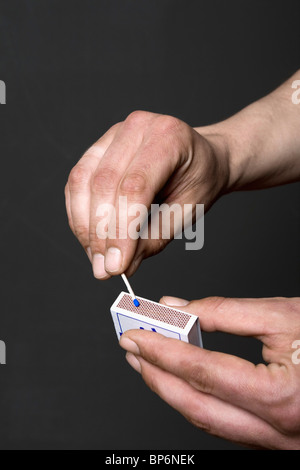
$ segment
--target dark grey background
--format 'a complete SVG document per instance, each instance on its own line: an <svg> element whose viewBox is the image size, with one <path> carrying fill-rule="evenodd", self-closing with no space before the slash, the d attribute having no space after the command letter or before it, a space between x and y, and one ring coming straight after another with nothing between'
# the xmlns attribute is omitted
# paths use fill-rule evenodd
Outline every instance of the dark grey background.
<svg viewBox="0 0 300 470"><path fill-rule="evenodd" d="M109 309L123 285L119 277L102 283L93 278L89 261L67 226L63 190L69 171L87 147L116 122L125 118L132 110L141 109L175 115L194 126L207 124L223 119L272 90L299 68L300 44L299 1L141 0L1 0L0 5L0 78L7 84L7 104L0 107L1 197L0 209L1 225L1 287L0 338L7 344L7 365L0 368L0 448L8 449L234 449L239 447L201 432L147 389L141 379L127 364L117 342ZM247 297L299 295L299 183L270 190L232 194L217 202L206 217L205 248L198 252L185 252L183 242L175 241L164 253L144 262L131 282L139 295L155 300L166 294L192 299L212 295ZM206 347L240 355L256 362L260 361L261 345L254 340L216 333L203 335Z"/></svg>

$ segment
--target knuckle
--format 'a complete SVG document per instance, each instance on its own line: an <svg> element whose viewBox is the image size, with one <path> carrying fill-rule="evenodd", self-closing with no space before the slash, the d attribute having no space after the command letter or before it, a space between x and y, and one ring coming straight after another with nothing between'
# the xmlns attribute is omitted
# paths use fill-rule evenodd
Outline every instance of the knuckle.
<svg viewBox="0 0 300 470"><path fill-rule="evenodd" d="M300 408L299 403L292 402L287 404L279 406L276 409L272 414L273 422L275 426L281 433L289 435L299 433L300 429Z"/></svg>
<svg viewBox="0 0 300 470"><path fill-rule="evenodd" d="M203 402L202 396L197 393L190 395L185 410L183 414L186 419L193 425L202 430L210 434L215 434L214 430L216 427L216 420L214 415L211 410L208 409Z"/></svg>
<svg viewBox="0 0 300 470"><path fill-rule="evenodd" d="M285 315L285 320L288 314L290 318L294 317L297 322L297 324L299 323L300 305L300 298L296 298L288 299L284 298L286 299L282 299L282 311L283 311Z"/></svg>
<svg viewBox="0 0 300 470"><path fill-rule="evenodd" d="M141 172L133 172L135 173L130 173L126 175L123 179L121 183L120 190L123 193L136 194L134 193L140 194L144 193L147 187L147 180L146 175L145 175Z"/></svg>
<svg viewBox="0 0 300 470"><path fill-rule="evenodd" d="M104 255L105 254L106 244L106 239L100 239L95 230L91 231L93 232L89 231L89 245L91 249L92 253L99 253Z"/></svg>
<svg viewBox="0 0 300 470"><path fill-rule="evenodd" d="M84 245L88 245L89 234L88 233L88 227L83 224L76 224L74 227L74 231L76 236L81 242Z"/></svg>
<svg viewBox="0 0 300 470"><path fill-rule="evenodd" d="M209 434L214 434L213 429L213 428L210 417L209 417L207 412L202 407L200 402L199 401L198 407L193 412L186 416L187 420L194 426Z"/></svg>
<svg viewBox="0 0 300 470"><path fill-rule="evenodd" d="M132 126L133 127L138 126L144 122L147 117L149 117L149 113L145 111L137 110L135 110L128 115L125 121L125 124L131 127Z"/></svg>
<svg viewBox="0 0 300 470"><path fill-rule="evenodd" d="M151 241L153 242L151 245L151 255L156 255L162 252L163 250L167 245L170 241L170 240L166 238L164 239L161 238L161 239Z"/></svg>
<svg viewBox="0 0 300 470"><path fill-rule="evenodd" d="M205 299L206 302L210 304L210 305L213 309L217 309L221 308L221 307L225 301L227 302L231 300L231 299L218 296L210 296Z"/></svg>
<svg viewBox="0 0 300 470"><path fill-rule="evenodd" d="M271 388L269 388L269 393L266 399L266 405L269 409L270 419L274 427L276 427L282 434L290 434L299 433L300 429L300 401L297 395L297 384L292 379L290 380L283 376L281 381L276 384L273 383Z"/></svg>
<svg viewBox="0 0 300 470"><path fill-rule="evenodd" d="M95 173L92 179L91 185L91 189L93 193L97 193L105 191L106 192L111 190L112 192L115 188L115 184L117 180L117 171L111 168L104 168Z"/></svg>
<svg viewBox="0 0 300 470"><path fill-rule="evenodd" d="M90 173L88 169L81 165L77 164L72 169L69 175L68 182L70 189L71 190L75 189L79 187L85 186L88 182L90 178Z"/></svg>
<svg viewBox="0 0 300 470"><path fill-rule="evenodd" d="M157 393L158 393L159 389L159 382L155 373L152 369L147 371L143 370L143 367L142 370L142 375L143 379L152 392Z"/></svg>
<svg viewBox="0 0 300 470"><path fill-rule="evenodd" d="M234 302L234 299L227 298L214 296L212 296L204 299L202 299L203 304L203 308L210 312L211 313L222 313L228 306L230 302ZM191 304L195 304L195 306L197 305L197 301L191 301Z"/></svg>
<svg viewBox="0 0 300 470"><path fill-rule="evenodd" d="M163 135L172 133L172 135L175 131L177 133L183 126L183 122L179 119L175 117L166 115L159 115L155 120L153 126L153 130L154 134L158 134Z"/></svg>
<svg viewBox="0 0 300 470"><path fill-rule="evenodd" d="M189 365L189 381L192 386L201 391L208 394L213 394L214 389L213 391L212 379L209 373L207 372L196 363L197 364Z"/></svg>
<svg viewBox="0 0 300 470"><path fill-rule="evenodd" d="M160 353L155 349L153 348L149 349L148 347L147 356L147 361L151 363L151 364L155 366L158 365L160 357Z"/></svg>

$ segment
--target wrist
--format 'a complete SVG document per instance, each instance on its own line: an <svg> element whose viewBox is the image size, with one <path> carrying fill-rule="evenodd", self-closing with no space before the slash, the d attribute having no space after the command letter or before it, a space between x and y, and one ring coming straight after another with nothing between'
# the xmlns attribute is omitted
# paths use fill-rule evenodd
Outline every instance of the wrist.
<svg viewBox="0 0 300 470"><path fill-rule="evenodd" d="M268 179L269 171L269 156L271 149L270 143L274 141L272 134L274 130L273 117L272 110L268 102L261 102L249 106L234 116L222 122L208 126L195 129L215 147L219 160L227 163L227 180L225 183L223 193L227 193L238 190L245 189L250 189L264 185L264 180Z"/></svg>
<svg viewBox="0 0 300 470"><path fill-rule="evenodd" d="M206 141L210 147L217 162L218 172L218 188L219 196L230 192L233 185L234 178L232 164L232 155L234 152L234 142L231 136L225 128L224 122L213 125L195 128L195 129Z"/></svg>
<svg viewBox="0 0 300 470"><path fill-rule="evenodd" d="M222 158L228 162L228 180L223 192L239 190L260 189L293 182L300 180L300 136L299 132L300 114L300 105L293 104L291 92L293 81L300 76L298 71L294 76L270 94L248 106L237 114L222 122L209 126L199 128L195 130L218 147Z"/></svg>

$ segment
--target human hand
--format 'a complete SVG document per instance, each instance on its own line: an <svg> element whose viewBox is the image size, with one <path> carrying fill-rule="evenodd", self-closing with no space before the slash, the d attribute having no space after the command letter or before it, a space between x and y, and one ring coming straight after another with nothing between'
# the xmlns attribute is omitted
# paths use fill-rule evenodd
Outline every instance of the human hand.
<svg viewBox="0 0 300 470"><path fill-rule="evenodd" d="M86 251L93 264L94 276L99 279L106 279L113 275L125 272L129 275L133 274L143 259L161 251L170 240L164 239L129 239L128 234L120 233L120 227L116 227L116 238L99 239L97 232L97 209L100 204L112 204L116 209L117 221L119 196L127 196L128 213L132 204L139 203L149 208L152 202L172 204L192 204L195 209L196 203L205 204L206 210L224 190L228 179L228 157L223 137L216 135L202 136L188 125L176 118L142 111L138 111L129 115L125 121L115 125L88 150L71 171L65 190L66 206L70 227ZM127 216L127 224L129 225L135 216ZM114 224L113 219L108 225L108 233ZM171 226L171 239L174 234Z"/></svg>
<svg viewBox="0 0 300 470"><path fill-rule="evenodd" d="M251 447L275 449L300 449L300 374L299 353L293 349L300 339L300 298L236 299L210 298L188 302L178 299L164 297L160 303L175 306L182 310L199 316L201 328L207 332L220 331L245 336L254 336L263 342L262 356L267 365L263 364L255 365L243 359L231 355L210 351L145 330L129 330L121 336L120 344L127 352L126 357L130 365L141 374L146 384L164 400L187 418L191 423L213 435Z"/></svg>

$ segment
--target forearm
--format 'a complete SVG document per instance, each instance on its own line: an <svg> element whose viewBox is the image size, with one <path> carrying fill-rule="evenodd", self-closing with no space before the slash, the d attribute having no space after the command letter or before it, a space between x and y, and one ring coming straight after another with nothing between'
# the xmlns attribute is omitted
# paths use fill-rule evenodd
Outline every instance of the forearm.
<svg viewBox="0 0 300 470"><path fill-rule="evenodd" d="M219 148L219 154L228 159L229 175L226 191L231 191L245 189L259 189L292 182L300 180L300 104L293 103L292 95L295 91L292 87L293 82L300 79L300 69L298 72L272 93L247 107L227 120L211 126L196 128L198 132L208 138L211 143Z"/></svg>

